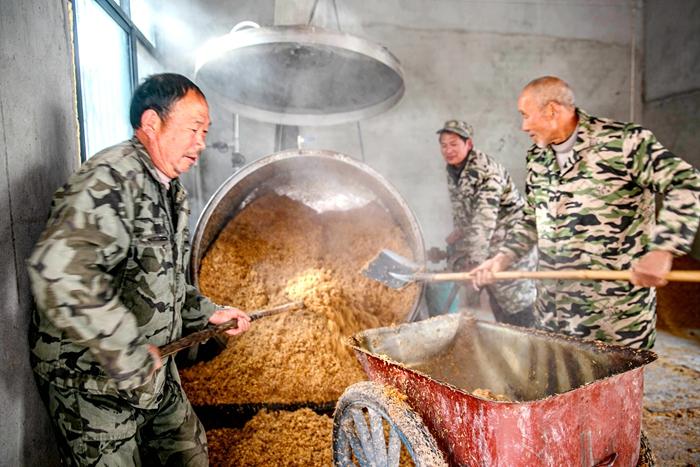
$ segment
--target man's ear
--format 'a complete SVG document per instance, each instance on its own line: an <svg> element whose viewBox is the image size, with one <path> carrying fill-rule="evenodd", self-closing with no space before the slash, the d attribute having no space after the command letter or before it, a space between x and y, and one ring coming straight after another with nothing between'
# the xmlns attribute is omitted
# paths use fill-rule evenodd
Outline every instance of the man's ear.
<svg viewBox="0 0 700 467"><path fill-rule="evenodd" d="M151 109L147 109L142 113L141 118L141 128L149 137L153 137L158 130L160 129L162 122L159 116L155 110Z"/></svg>

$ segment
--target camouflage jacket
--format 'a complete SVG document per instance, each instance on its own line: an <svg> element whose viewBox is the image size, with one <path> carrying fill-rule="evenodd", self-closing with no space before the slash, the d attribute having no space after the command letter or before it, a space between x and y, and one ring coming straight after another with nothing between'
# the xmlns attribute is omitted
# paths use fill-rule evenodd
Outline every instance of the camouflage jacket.
<svg viewBox="0 0 700 467"><path fill-rule="evenodd" d="M540 270L575 269L602 269L625 270L649 250L666 250L678 255L688 252L698 226L700 211L700 180L698 172L691 166L665 149L651 132L633 123L622 123L590 116L578 109L579 122L574 152L560 169L553 149L532 146L527 155L526 206L524 221L511 232L503 251L518 256L537 243ZM647 348L653 345L655 337L655 289L636 287L626 282L590 281L539 281L536 311L545 328L576 336ZM663 195L663 206L655 218L655 197L657 193Z"/></svg>
<svg viewBox="0 0 700 467"><path fill-rule="evenodd" d="M185 281L189 254L188 225L189 210L185 190L177 179L171 181L169 190L161 182L148 154L137 139L133 138L103 151L88 160L54 196L47 226L28 261L28 268L37 308L32 319L30 335L33 368L38 375L55 384L101 394L110 394L126 399L135 406L148 407L154 404L164 382L168 364L149 379L153 364L146 344L160 346L180 337L184 328L194 330L204 327L216 306Z"/></svg>
<svg viewBox="0 0 700 467"><path fill-rule="evenodd" d="M471 266L476 266L497 253L503 245L507 232L522 218L525 201L503 166L481 151L473 150L467 155L467 163L456 181L448 172L447 181L451 201L454 227L462 230L463 238L455 246L456 254L464 256L464 262ZM514 313L532 305L535 299L535 287L531 280L497 282L490 288L499 304L507 312ZM534 254L525 254L515 267L519 269L533 270L536 264Z"/></svg>

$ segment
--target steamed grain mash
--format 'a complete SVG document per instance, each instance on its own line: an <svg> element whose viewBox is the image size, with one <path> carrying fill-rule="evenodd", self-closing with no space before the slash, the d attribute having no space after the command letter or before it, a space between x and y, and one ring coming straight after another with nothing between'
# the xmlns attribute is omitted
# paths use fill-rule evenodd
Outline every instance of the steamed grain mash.
<svg viewBox="0 0 700 467"><path fill-rule="evenodd" d="M226 428L209 429L207 436L210 454L210 465L215 466L248 467L277 466L299 467L320 466L328 466L332 464L332 418L317 414L307 408L293 412L260 410L242 429Z"/></svg>
<svg viewBox="0 0 700 467"><path fill-rule="evenodd" d="M217 428L207 431L210 459L210 465L218 467L297 467L332 466L332 436L333 420L328 416L317 414L306 407L293 412L261 410L240 429L234 428ZM405 447L401 447L399 467L409 467L414 465ZM385 439L389 438L388 425L384 422Z"/></svg>
<svg viewBox="0 0 700 467"><path fill-rule="evenodd" d="M388 248L408 257L412 255L401 230L382 207L373 203L357 209L319 213L301 203L272 193L260 197L246 207L224 228L203 259L199 277L201 291L217 303L234 306L250 311L301 299L305 302L306 310L288 312L254 322L249 332L231 339L226 348L218 357L182 371L183 385L193 405L256 403L328 402L336 400L347 386L366 378L350 349L343 345L343 338L363 329L401 322L411 309L418 292L414 285L398 291L362 276L359 271L383 248Z"/></svg>

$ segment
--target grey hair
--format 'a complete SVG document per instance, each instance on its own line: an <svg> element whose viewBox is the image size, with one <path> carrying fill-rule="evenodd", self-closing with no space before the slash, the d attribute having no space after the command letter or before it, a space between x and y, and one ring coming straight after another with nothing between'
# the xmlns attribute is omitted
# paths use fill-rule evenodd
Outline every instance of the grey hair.
<svg viewBox="0 0 700 467"><path fill-rule="evenodd" d="M571 109L575 109L575 97L573 91L565 81L559 78L552 76L544 76L531 81L524 87L523 92L530 91L535 99L538 103L540 108L551 102L554 102L567 108Z"/></svg>

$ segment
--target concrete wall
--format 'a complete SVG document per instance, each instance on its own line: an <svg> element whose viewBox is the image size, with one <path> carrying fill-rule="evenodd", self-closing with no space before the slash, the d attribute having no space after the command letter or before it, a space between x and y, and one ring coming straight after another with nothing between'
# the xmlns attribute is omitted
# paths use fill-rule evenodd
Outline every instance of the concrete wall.
<svg viewBox="0 0 700 467"><path fill-rule="evenodd" d="M693 0L646 0L644 6L644 46L645 50L644 71L644 124L653 130L659 139L670 149L696 166L700 168L700 134L697 130L700 126L700 2Z"/></svg>
<svg viewBox="0 0 700 467"><path fill-rule="evenodd" d="M693 0L644 0L644 85L643 124L652 130L663 144L673 152L695 166L700 168L700 102L700 2ZM696 235L696 239L691 254L700 260L700 235Z"/></svg>
<svg viewBox="0 0 700 467"><path fill-rule="evenodd" d="M31 2L20 0L3 0L0 4L0 286L0 295L3 299L0 330L0 350L3 360L0 371L0 464L10 466L58 465L54 439L45 410L37 394L28 359L27 331L32 305L26 273L25 261L44 226L52 193L63 183L79 162L70 32L68 3L63 1Z"/></svg>
<svg viewBox="0 0 700 467"><path fill-rule="evenodd" d="M433 2L410 0L373 2L347 0L337 3L339 23L342 31L357 35L387 47L401 62L405 74L406 94L397 105L385 113L356 123L300 128L309 148L331 149L365 161L395 185L415 212L423 229L427 245L443 246L443 239L452 227L443 163L438 148L435 130L448 118L463 118L475 126L475 145L502 162L509 170L519 186L524 186L524 156L530 141L520 131L516 102L519 91L531 79L546 74L555 74L569 81L576 91L578 104L592 113L622 119L639 119L641 115L641 64L637 54L641 39L641 11L639 1L629 0L552 2L547 0L534 0L519 2L499 0L444 0ZM274 152L273 124L253 124L244 119L241 135L242 151L251 160ZM207 198L233 172L226 156L208 149L200 168L202 195ZM211 129L210 142L231 139L230 112L212 98L211 103L214 113L222 118L224 126ZM331 2L320 1L313 24L335 30L338 24ZM279 22L301 17L298 2L278 1L274 12Z"/></svg>

